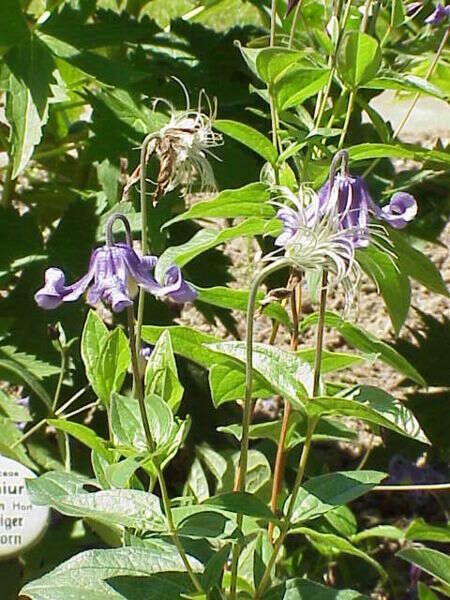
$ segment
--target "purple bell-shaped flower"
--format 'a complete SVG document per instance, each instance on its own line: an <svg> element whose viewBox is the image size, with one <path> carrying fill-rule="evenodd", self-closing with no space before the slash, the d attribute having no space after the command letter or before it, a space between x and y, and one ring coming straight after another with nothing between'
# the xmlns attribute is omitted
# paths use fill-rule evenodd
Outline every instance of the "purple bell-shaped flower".
<svg viewBox="0 0 450 600"><path fill-rule="evenodd" d="M63 303L77 300L86 290L90 284L87 300L88 304L94 305L101 300L112 307L113 312L118 313L133 304L133 299L137 292L138 285L153 295L159 297L167 296L177 303L193 301L197 295L195 288L184 280L178 266L171 266L165 271L164 284L159 283L153 276L153 271L157 263L157 257L151 256L140 257L133 249L130 227L126 218L120 214L115 214L109 220L107 226L107 241L106 245L93 251L87 274L71 285L66 285L64 272L57 268L48 268L45 274L45 285L35 295L36 302L42 309L55 309ZM125 225L127 233L127 243L112 243L112 225L116 219L120 219Z"/></svg>

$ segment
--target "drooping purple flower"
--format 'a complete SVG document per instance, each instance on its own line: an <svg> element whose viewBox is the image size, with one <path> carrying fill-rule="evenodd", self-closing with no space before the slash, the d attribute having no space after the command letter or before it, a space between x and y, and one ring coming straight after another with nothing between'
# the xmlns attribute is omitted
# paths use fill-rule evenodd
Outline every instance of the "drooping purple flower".
<svg viewBox="0 0 450 600"><path fill-rule="evenodd" d="M407 4L405 8L405 12L406 16L411 17L413 16L422 8L423 4L422 2L412 2L408 4Z"/></svg>
<svg viewBox="0 0 450 600"><path fill-rule="evenodd" d="M164 278L164 284L159 283L152 274L158 259L154 256L138 256L129 243L113 243L109 242L104 246L97 249L92 253L87 274L73 284L66 286L65 281L65 274L58 268L48 268L45 274L45 285L35 295L35 300L40 307L46 309L55 309L63 303L78 300L92 282L88 292L87 303L94 305L101 300L110 305L113 311L117 313L132 305L138 285L157 297L167 296L176 302L181 303L194 300L197 295L196 291L189 283L185 282L178 267L171 266L166 271ZM120 217L123 221L122 215L115 215L109 225L109 240L111 236L110 230L115 219Z"/></svg>
<svg viewBox="0 0 450 600"><path fill-rule="evenodd" d="M404 192L394 194L389 204L382 208L375 204L371 197L365 181L361 177L340 173L335 176L333 187L338 187L338 209L341 227L354 232L353 237L356 248L367 247L370 241L369 212L377 218L385 221L394 228L399 229L404 227L417 215L417 204L413 196ZM329 181L327 181L318 192L321 212L324 212L329 196Z"/></svg>
<svg viewBox="0 0 450 600"><path fill-rule="evenodd" d="M439 2L434 11L426 18L424 22L432 26L436 26L442 23L442 22L450 17L450 6L445 7L445 6Z"/></svg>

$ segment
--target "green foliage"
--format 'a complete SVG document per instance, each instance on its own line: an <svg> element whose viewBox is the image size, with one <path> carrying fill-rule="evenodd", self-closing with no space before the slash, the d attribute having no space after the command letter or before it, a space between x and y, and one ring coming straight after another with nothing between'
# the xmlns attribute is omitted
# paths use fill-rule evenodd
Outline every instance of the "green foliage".
<svg viewBox="0 0 450 600"><path fill-rule="evenodd" d="M416 306L414 281L446 299L449 295L444 276L429 257L425 243L437 244L448 219L448 151L441 140L425 144L407 141L376 104L385 90L413 105L419 96L442 102L449 100L447 50L441 42L446 29L422 24L432 7L425 4L415 16L408 16L404 2L298 2L286 17L287 0L31 0L0 1L0 87L4 109L0 129L0 453L33 469L39 476L26 482L31 501L64 515L36 547L1 567L4 599L57 600L179 600L367 600L374 592L400 598L408 587L400 559L419 566L428 576L417 588L419 600L431 600L450 587L448 557L441 551L421 544L448 544L449 534L440 498L425 491L397 496L373 493L393 469L390 458L400 451L414 461L427 443L427 463L445 456L448 425L444 405L448 382L444 344L447 321L421 314L423 327L411 325L410 308ZM329 176L330 162L340 149L347 149L350 173L365 178L374 203L383 208L398 191L414 194L420 210L405 232L372 222L369 245L354 252L355 265L374 283L386 307L397 342L376 338L369 324L318 306L324 262L335 252L323 230L320 247L292 215L276 218L287 194L302 206L305 184L317 192ZM109 310L108 302L86 311L83 300L62 302L54 311L41 311L33 300L48 267L61 268L66 279L55 284L55 298L86 273L93 248L124 241L123 223L114 223L112 241L106 232L109 219L116 213L127 216L137 255L146 244L157 260L154 272L143 262L140 277L153 275L158 285L180 285L165 278L175 264L198 293L193 307L185 310L166 296L143 294L133 319ZM91 286L105 285L106 297L119 284L133 296L133 283L117 263L97 265ZM309 267L276 262L284 249L275 238L291 230ZM409 387L400 400L378 367L385 365L401 375ZM144 173L140 173L139 150L148 133L154 134ZM250 288L264 266L276 265L263 283L266 289ZM322 326L336 331L330 347L321 347ZM431 480L442 480L442 468L427 466ZM147 197L140 199L140 174L147 179ZM414 485L417 472L412 468L401 481ZM256 342L242 341L252 323ZM402 546L395 557L385 539ZM441 391L418 394L428 383ZM350 281L338 282L337 299ZM293 311L292 286L300 305ZM371 432L366 450L363 427Z"/></svg>

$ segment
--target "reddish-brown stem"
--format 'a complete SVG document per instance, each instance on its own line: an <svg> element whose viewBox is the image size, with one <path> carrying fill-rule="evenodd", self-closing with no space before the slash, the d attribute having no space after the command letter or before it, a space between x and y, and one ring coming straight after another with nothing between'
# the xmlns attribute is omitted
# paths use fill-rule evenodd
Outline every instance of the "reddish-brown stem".
<svg viewBox="0 0 450 600"><path fill-rule="evenodd" d="M291 410L291 404L285 400L284 407L283 419L279 439L274 470L274 476L272 488L271 503L272 512L276 514L278 506L278 499L284 475L285 457L285 446ZM298 331L299 315L301 311L301 282L298 286L294 286L291 295L291 310L293 322L293 328L291 338L291 348L293 352L297 351L298 345ZM270 523L268 529L269 540L273 544L273 538L274 524ZM297 297L297 289L298 291L298 300Z"/></svg>

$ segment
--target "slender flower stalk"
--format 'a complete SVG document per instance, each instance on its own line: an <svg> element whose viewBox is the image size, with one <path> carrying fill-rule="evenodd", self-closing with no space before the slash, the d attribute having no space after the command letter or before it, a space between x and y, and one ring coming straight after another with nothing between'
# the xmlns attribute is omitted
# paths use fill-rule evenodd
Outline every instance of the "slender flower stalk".
<svg viewBox="0 0 450 600"><path fill-rule="evenodd" d="M294 14L291 26L289 39L289 43L288 48L292 48L295 37L296 30L302 4L303 0L298 0L296 5ZM286 15L287 16L293 8L294 2L291 1L289 5L287 10Z"/></svg>
<svg viewBox="0 0 450 600"><path fill-rule="evenodd" d="M242 434L238 476L236 488L240 491L245 491L248 460L249 432L253 405L252 395L253 381L253 328L257 294L259 287L269 275L288 266L290 261L282 258L275 262L266 266L258 273L254 279L249 293L246 324L246 376L244 406L242 422ZM232 599L236 598L238 564L241 548L239 540L235 545L233 552L231 572L230 597ZM242 526L243 514L237 514L237 526L239 530Z"/></svg>
<svg viewBox="0 0 450 600"><path fill-rule="evenodd" d="M148 154L150 144L154 138L154 134L148 134L144 140L142 145L140 159L140 198L141 220L141 249L144 256L148 251L148 223L147 210L146 187L146 174L147 164L149 159ZM145 306L145 292L141 288L139 292L136 329L136 352L139 356L141 346L142 330ZM155 195L158 188L155 192L154 205L160 199Z"/></svg>
<svg viewBox="0 0 450 600"><path fill-rule="evenodd" d="M291 406L289 402L285 400L284 405L282 425L279 438L275 463L271 499L271 511L276 514L278 506L278 498L284 474L285 450L285 446L287 433L291 411ZM291 351L296 352L298 348L299 320L299 316L301 312L301 280L293 289L291 293L291 311L293 324L293 328L291 336ZM273 542L274 523L270 522L268 528L268 534L270 542Z"/></svg>
<svg viewBox="0 0 450 600"><path fill-rule="evenodd" d="M316 418L308 418L307 426L307 430L300 460L299 467L291 496L285 518L281 527L280 533L273 547L272 553L258 587L252 599L259 600L269 584L272 570L275 565L278 555L288 533L290 526L290 522L295 506L295 502L303 480L309 455L313 435L318 419Z"/></svg>
<svg viewBox="0 0 450 600"><path fill-rule="evenodd" d="M60 365L60 371L56 388L53 401L52 410L54 412L56 411L66 371L68 359L67 354L67 350L59 342L59 348L61 360Z"/></svg>

